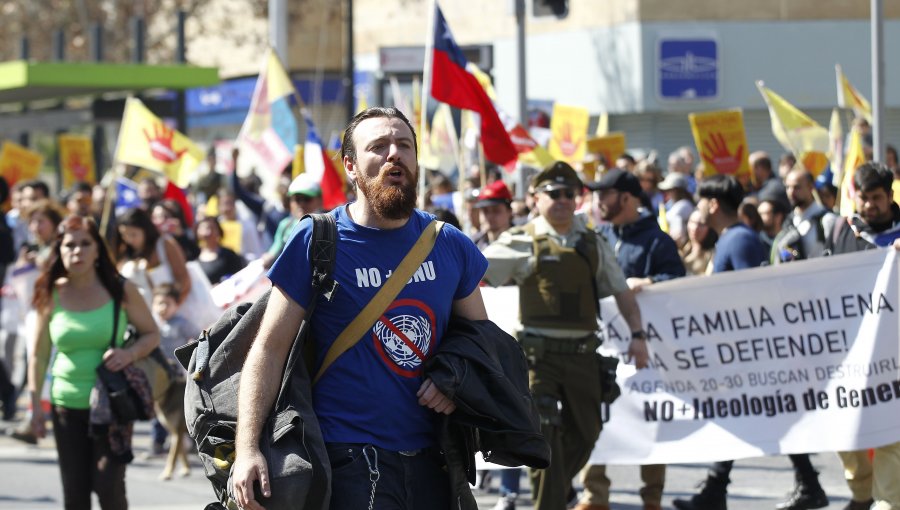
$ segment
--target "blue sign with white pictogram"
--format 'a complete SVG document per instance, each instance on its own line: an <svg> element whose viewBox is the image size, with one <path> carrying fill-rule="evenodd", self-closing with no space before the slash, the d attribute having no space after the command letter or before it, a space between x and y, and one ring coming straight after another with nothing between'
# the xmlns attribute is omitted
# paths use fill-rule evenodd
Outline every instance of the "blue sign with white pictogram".
<svg viewBox="0 0 900 510"><path fill-rule="evenodd" d="M676 39L660 40L659 47L657 69L659 80L659 97L666 100L691 100L716 99L718 95L718 80L719 68L717 42L712 39Z"/></svg>

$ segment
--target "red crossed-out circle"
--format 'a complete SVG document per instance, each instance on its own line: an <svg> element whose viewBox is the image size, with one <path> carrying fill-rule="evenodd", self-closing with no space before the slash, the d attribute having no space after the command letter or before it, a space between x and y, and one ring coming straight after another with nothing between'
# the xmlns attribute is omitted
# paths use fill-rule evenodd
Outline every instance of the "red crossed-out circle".
<svg viewBox="0 0 900 510"><path fill-rule="evenodd" d="M420 367L413 370L408 370L400 367L387 353L381 340L375 332L374 325L372 329L372 337L375 348L387 367L398 375L409 378L421 376L421 364L428 358L429 352L422 352L387 316L389 311L402 307L411 307L419 309L428 319L431 327L431 338L429 344L429 351L434 349L435 326L436 322L434 313L430 307L420 300L412 299L400 299L393 302L378 320L391 332L399 338L402 343L412 350L416 358L420 359Z"/></svg>

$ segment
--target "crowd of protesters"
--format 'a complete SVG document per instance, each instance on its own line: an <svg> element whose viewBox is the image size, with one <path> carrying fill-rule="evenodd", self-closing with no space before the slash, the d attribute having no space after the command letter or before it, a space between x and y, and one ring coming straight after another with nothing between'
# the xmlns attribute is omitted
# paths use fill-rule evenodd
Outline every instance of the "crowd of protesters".
<svg viewBox="0 0 900 510"><path fill-rule="evenodd" d="M105 214L107 188L80 183L52 198L49 185L39 180L18 182L10 188L0 179L0 200L10 204L0 222L0 272L6 279L4 320L0 389L4 420L22 419L13 437L33 443L45 434L48 401L58 448L67 508L81 508L92 489L114 509L124 500L124 467L128 460L103 442L84 443L78 451L64 446L88 433L89 386L74 384L66 394L67 382L85 370L84 366L63 366L72 349L67 324L89 319L116 299L144 341L135 349L106 348L107 339L117 331L94 335L102 342L90 346L90 362L126 365L158 343L162 327L168 352L199 329L186 323L194 314L191 292L221 283L258 258L266 269L274 265L304 214L322 211L322 190L309 175L279 175L273 193L262 193L259 178L216 175L214 155L203 188L187 192L193 203L186 211L182 202L163 198L161 177L144 177L139 183L140 206L118 215ZM455 189L452 178L424 168L429 185L423 208L463 232L495 264L490 247L509 243L510 229L526 227L554 210L558 202L570 203L579 228L610 244L608 261L622 274L622 283L609 282L608 295L628 296L655 282L886 246L900 235L900 207L893 201L892 184L896 174L896 152L889 148L894 167L867 162L855 172L856 214L844 219L835 210L837 191L827 172L816 178L788 153L774 163L771 155L756 151L748 157L753 177L739 180L710 173L687 146L670 153L664 169L657 159L624 156L592 177L565 165L539 170L530 188L518 190L498 167L466 169L465 189ZM886 461L898 458L896 444L880 448L874 464L861 452L841 453L853 498L846 509L899 508L900 467ZM569 485L552 488L555 501L535 495L539 509L556 510L571 502L580 510L608 510L611 484L603 466L589 466L581 475L585 490L579 501ZM808 456L791 456L796 476L795 491L777 508L795 510L827 507L828 501ZM716 463L700 494L673 502L678 509L725 509L731 462ZM662 509L666 466L641 466L643 508ZM520 469L502 470L498 510L513 510L520 493ZM92 474L79 467L93 456L113 457L109 470ZM28 408L17 409L19 393L28 388L33 394ZM163 452L164 432L154 433L153 451ZM58 378L47 398L44 386L49 365L51 377ZM489 473L481 472L475 489L487 490ZM72 295L80 285L90 286L91 294ZM117 288L117 271L131 283ZM539 473L531 478L535 484L549 484ZM358 190L348 183L350 201ZM184 307L174 322L172 309ZM557 224L547 217L550 232ZM59 353L51 362L51 346Z"/></svg>

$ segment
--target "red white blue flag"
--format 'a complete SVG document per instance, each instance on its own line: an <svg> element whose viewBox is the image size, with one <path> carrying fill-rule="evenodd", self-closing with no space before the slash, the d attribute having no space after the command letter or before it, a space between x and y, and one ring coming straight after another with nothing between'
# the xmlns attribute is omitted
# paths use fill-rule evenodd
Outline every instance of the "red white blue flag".
<svg viewBox="0 0 900 510"><path fill-rule="evenodd" d="M453 37L449 27L439 7L436 6L433 41L431 96L452 106L477 112L481 118L481 128L482 142L486 158L495 163L504 165L517 160L517 151L489 96L473 74L469 70L469 64Z"/></svg>

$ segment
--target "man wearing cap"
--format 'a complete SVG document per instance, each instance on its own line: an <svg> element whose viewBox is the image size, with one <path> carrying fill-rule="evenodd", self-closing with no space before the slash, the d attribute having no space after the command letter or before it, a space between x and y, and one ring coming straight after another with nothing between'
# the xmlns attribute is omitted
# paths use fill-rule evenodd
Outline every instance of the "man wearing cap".
<svg viewBox="0 0 900 510"><path fill-rule="evenodd" d="M684 276L686 272L674 241L660 229L655 215L642 205L643 190L637 177L623 169L613 169L605 174L599 181L588 183L587 187L594 191L595 204L604 223L597 230L604 235L614 250L617 262L624 272L628 286L636 291L649 284ZM589 465L583 473L584 491L576 510L609 510L610 484L605 465ZM665 465L642 465L641 476L644 486L640 492L646 510L660 510L665 479Z"/></svg>
<svg viewBox="0 0 900 510"><path fill-rule="evenodd" d="M677 172L670 172L658 187L664 196L666 212L666 221L668 225L668 233L676 242L678 246L682 246L687 240L687 221L694 209L694 204L689 191L689 181L685 175Z"/></svg>
<svg viewBox="0 0 900 510"><path fill-rule="evenodd" d="M516 227L504 233L483 252L490 264L483 280L494 286L512 282L520 286L519 303L522 328L518 338L530 362L530 386L541 415L542 430L552 449L551 465L547 470L531 470L532 494L537 510L564 510L570 497L571 480L587 462L601 429L600 403L604 393L601 387L601 361L596 349L600 342L598 335L598 299L612 295L632 331L628 354L639 369L648 366L648 353L639 308L610 247L604 238L589 228L585 215L575 215L576 200L584 186L572 167L563 162L556 162L535 176L532 182L535 192L535 205L541 215L520 228Z"/></svg>
<svg viewBox="0 0 900 510"><path fill-rule="evenodd" d="M269 268L285 247L298 222L305 215L321 211L322 205L320 184L309 175L301 172L289 185L287 194L289 199L290 215L279 222L274 236L273 243L263 256L263 263L265 268Z"/></svg>
<svg viewBox="0 0 900 510"><path fill-rule="evenodd" d="M476 201L472 207L478 211L481 230L470 237L476 245L482 251L491 243L497 240L500 234L512 227L512 196L508 188L502 180L498 180L486 186L480 191Z"/></svg>

